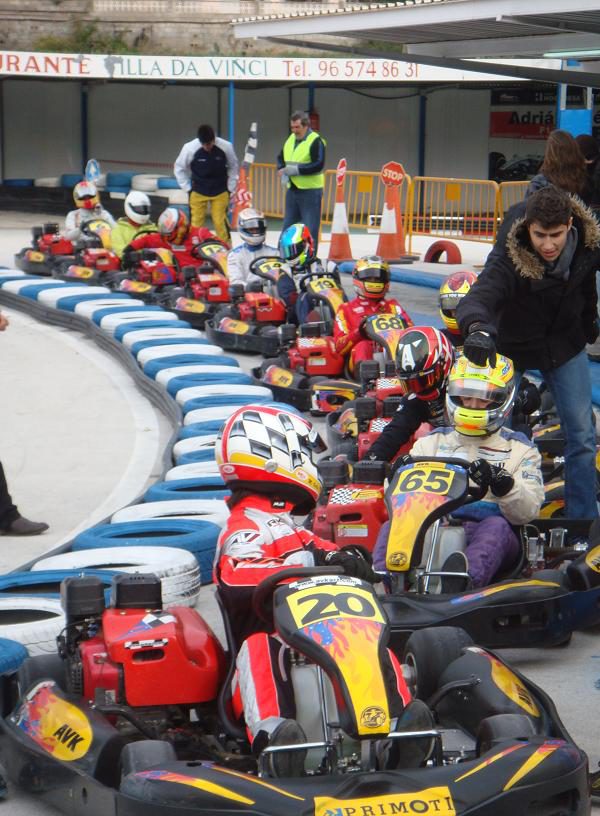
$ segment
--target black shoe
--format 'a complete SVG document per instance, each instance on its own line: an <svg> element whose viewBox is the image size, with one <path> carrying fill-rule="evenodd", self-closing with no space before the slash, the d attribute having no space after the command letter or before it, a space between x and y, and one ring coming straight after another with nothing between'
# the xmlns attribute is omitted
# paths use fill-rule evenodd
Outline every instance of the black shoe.
<svg viewBox="0 0 600 816"><path fill-rule="evenodd" d="M268 765L271 775L278 778L293 777L298 777L303 774L307 751L304 749L300 750L279 751L268 754ZM273 730L268 743L268 747L292 746L308 742L306 736L298 721L293 719L285 719Z"/></svg>
<svg viewBox="0 0 600 816"><path fill-rule="evenodd" d="M405 739L397 738L392 740L386 739L380 741L377 748L379 768L389 770L396 770L421 767L432 754L435 746L435 738L410 738ZM434 716L426 703L415 698L407 706L399 718L393 730L397 732L408 732L429 731L435 728Z"/></svg>
<svg viewBox="0 0 600 816"><path fill-rule="evenodd" d="M441 572L454 573L461 573L458 575L443 575L441 581L441 590L442 594L456 594L464 591L468 588L470 581L468 574L468 559L464 552L460 551L454 551L446 559L442 567Z"/></svg>
<svg viewBox="0 0 600 816"><path fill-rule="evenodd" d="M8 527L1 530L0 534L12 536L26 536L37 535L49 529L49 525L42 522L35 522L18 515L18 518L14 519Z"/></svg>

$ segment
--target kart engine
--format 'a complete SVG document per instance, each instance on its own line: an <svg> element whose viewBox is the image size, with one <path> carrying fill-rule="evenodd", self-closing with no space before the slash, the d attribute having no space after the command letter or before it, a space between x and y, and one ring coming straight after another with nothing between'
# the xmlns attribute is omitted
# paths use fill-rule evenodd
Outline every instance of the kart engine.
<svg viewBox="0 0 600 816"><path fill-rule="evenodd" d="M65 579L61 586L61 599L66 618L65 633L58 638L59 652L67 664L67 690L99 706L125 706L141 709L159 706L193 707L215 699L224 673L224 653L214 634L195 610L185 607L162 608L160 580L154 575L136 574L120 574L113 577L110 605L105 605L104 586L99 578L89 576Z"/></svg>

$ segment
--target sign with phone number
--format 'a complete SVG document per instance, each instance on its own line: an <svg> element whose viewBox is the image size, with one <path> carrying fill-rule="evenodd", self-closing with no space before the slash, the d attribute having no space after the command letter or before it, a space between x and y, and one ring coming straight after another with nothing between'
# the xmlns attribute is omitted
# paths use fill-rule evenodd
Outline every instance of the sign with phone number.
<svg viewBox="0 0 600 816"><path fill-rule="evenodd" d="M263 80L270 81L319 81L335 83L362 82L385 82L498 81L502 77L485 74L383 59L274 58L270 57L228 57L224 56L186 57L115 54L62 54L47 52L13 52L0 50L0 75L58 78L86 79L90 78L169 81L230 80L238 82ZM513 84L519 80L511 79Z"/></svg>

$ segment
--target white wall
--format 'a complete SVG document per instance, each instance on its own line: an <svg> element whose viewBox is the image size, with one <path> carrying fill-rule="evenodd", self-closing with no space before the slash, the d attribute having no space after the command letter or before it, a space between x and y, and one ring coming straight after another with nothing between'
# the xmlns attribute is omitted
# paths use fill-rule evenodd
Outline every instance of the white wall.
<svg viewBox="0 0 600 816"><path fill-rule="evenodd" d="M78 172L81 168L80 90L79 83L70 81L18 80L4 79L2 83L3 105L3 137L5 177L10 178L27 178L59 175L64 172Z"/></svg>
<svg viewBox="0 0 600 816"><path fill-rule="evenodd" d="M426 127L425 175L436 177L471 178L487 179L488 161L490 92L486 90L477 90L449 88L428 93Z"/></svg>

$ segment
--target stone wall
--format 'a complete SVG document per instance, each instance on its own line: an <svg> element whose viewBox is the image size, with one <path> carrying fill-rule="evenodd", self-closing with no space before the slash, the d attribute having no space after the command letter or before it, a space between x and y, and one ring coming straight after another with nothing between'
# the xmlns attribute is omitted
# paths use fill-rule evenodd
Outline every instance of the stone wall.
<svg viewBox="0 0 600 816"><path fill-rule="evenodd" d="M272 0L175 0L0 0L0 50L35 50L38 42L45 37L68 38L76 22L83 24L94 23L98 37L121 39L132 51L151 54L247 54L278 55L290 53L290 48L259 40L235 40L230 20L240 17L273 13L288 14L300 8L305 12L342 6L340 0L323 0L319 2L292 2ZM314 51L303 51L314 56ZM300 46L295 53L302 53Z"/></svg>

